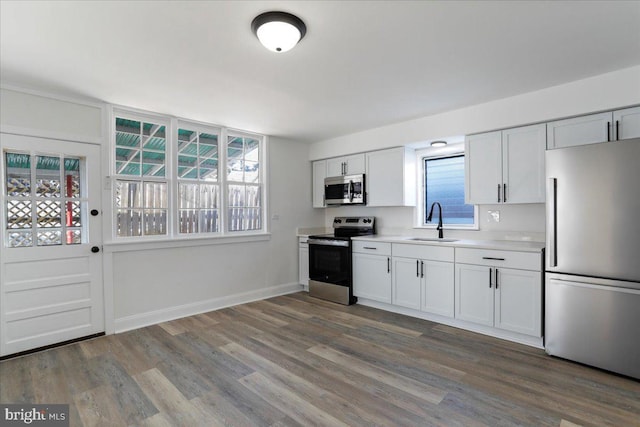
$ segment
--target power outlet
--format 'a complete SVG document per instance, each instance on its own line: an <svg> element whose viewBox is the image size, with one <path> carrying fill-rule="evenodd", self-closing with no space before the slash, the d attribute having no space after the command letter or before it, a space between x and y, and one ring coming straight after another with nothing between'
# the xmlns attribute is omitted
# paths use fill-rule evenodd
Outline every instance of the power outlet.
<svg viewBox="0 0 640 427"><path fill-rule="evenodd" d="M486 212L488 212L488 215L487 222L491 223L492 222L499 223L500 221L500 211L498 210L490 210Z"/></svg>

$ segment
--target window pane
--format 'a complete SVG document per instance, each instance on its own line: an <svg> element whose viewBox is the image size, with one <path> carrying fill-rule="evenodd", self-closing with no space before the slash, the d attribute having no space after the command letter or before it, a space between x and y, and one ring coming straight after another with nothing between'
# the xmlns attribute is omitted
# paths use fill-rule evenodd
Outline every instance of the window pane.
<svg viewBox="0 0 640 427"><path fill-rule="evenodd" d="M198 184L189 184L185 183L179 185L179 209L192 209L198 206L199 189Z"/></svg>
<svg viewBox="0 0 640 427"><path fill-rule="evenodd" d="M133 208L142 207L142 200L141 183L136 181L116 181L116 207L121 208Z"/></svg>
<svg viewBox="0 0 640 427"><path fill-rule="evenodd" d="M12 248L21 247L29 247L33 246L32 235L32 231L8 231L8 246Z"/></svg>
<svg viewBox="0 0 640 427"><path fill-rule="evenodd" d="M167 233L166 225L167 223L167 214L166 210L156 209L144 209L144 235L163 235Z"/></svg>
<svg viewBox="0 0 640 427"><path fill-rule="evenodd" d="M32 222L32 205L31 201L15 200L9 200L7 203L7 229L24 229L31 228Z"/></svg>
<svg viewBox="0 0 640 427"><path fill-rule="evenodd" d="M36 175L36 195L40 197L54 197L56 198L61 196L60 169L60 158L51 156L37 156Z"/></svg>
<svg viewBox="0 0 640 427"><path fill-rule="evenodd" d="M31 156L27 154L7 153L5 155L6 185L7 195L13 197L29 197L31 189Z"/></svg>
<svg viewBox="0 0 640 427"><path fill-rule="evenodd" d="M439 202L442 206L443 224L474 224L474 206L465 204L464 201L464 183L465 179L464 170L464 156L455 156L451 157L434 159L425 159L425 187L426 191L425 198L425 221L431 207L434 202ZM434 217L431 223L437 223L437 216L435 216L438 212L437 207L434 212Z"/></svg>
<svg viewBox="0 0 640 427"><path fill-rule="evenodd" d="M65 158L64 162L65 192L65 196L71 198L77 198L81 197L80 192L80 158Z"/></svg>
<svg viewBox="0 0 640 427"><path fill-rule="evenodd" d="M61 202L49 200L42 201L36 201L37 211L37 227L42 228L61 227L62 223L61 216Z"/></svg>
<svg viewBox="0 0 640 427"><path fill-rule="evenodd" d="M219 189L218 185L200 184L200 197L198 205L200 208L204 208L213 209L218 208L219 193Z"/></svg>
<svg viewBox="0 0 640 427"><path fill-rule="evenodd" d="M144 201L144 207L149 208L167 208L167 183L145 182L144 185L145 190Z"/></svg>
<svg viewBox="0 0 640 427"><path fill-rule="evenodd" d="M61 230L44 230L42 231L38 231L37 236L37 245L39 246L62 245L61 234Z"/></svg>
<svg viewBox="0 0 640 427"><path fill-rule="evenodd" d="M141 210L119 209L117 212L116 220L117 226L117 236L121 237L136 236L141 236L142 232L141 221Z"/></svg>
<svg viewBox="0 0 640 427"><path fill-rule="evenodd" d="M209 232L219 232L219 223L218 210L208 210L201 210L199 213L199 231L204 233Z"/></svg>
<svg viewBox="0 0 640 427"><path fill-rule="evenodd" d="M81 229L75 229L71 230L67 230L66 233L66 244L68 245L81 244L82 240Z"/></svg>
<svg viewBox="0 0 640 427"><path fill-rule="evenodd" d="M78 227L82 226L81 219L81 203L77 201L72 202L66 202L66 214L65 223L67 227Z"/></svg>

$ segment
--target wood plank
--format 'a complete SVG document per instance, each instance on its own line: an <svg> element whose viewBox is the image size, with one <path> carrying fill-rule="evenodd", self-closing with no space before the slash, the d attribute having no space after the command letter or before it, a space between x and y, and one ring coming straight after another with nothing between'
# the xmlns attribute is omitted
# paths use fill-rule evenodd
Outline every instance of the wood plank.
<svg viewBox="0 0 640 427"><path fill-rule="evenodd" d="M308 351L340 365L348 366L353 370L361 374L401 390L432 403L439 404L447 392L416 381L410 378L399 376L353 357L335 350L325 345L319 345L309 349Z"/></svg>
<svg viewBox="0 0 640 427"><path fill-rule="evenodd" d="M107 385L103 385L98 387L76 394L73 399L81 420L84 427L102 427L121 426L128 425L120 415L118 404L113 389Z"/></svg>

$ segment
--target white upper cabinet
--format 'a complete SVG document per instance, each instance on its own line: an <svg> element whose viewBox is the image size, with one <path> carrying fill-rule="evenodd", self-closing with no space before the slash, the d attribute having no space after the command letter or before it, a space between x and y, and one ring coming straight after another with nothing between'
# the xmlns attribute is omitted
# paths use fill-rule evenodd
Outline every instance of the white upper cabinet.
<svg viewBox="0 0 640 427"><path fill-rule="evenodd" d="M554 149L625 139L640 137L640 106L615 111L588 115L547 123L547 149Z"/></svg>
<svg viewBox="0 0 640 427"><path fill-rule="evenodd" d="M502 157L501 153L502 133L498 131L488 133L466 136L465 141L465 202L471 204L491 204L501 202L502 199L498 200L498 195L501 191L502 181Z"/></svg>
<svg viewBox="0 0 640 427"><path fill-rule="evenodd" d="M502 134L502 157L503 165L502 169L503 183L502 202L507 203L545 203L545 167L546 129L545 124L504 130Z"/></svg>
<svg viewBox="0 0 640 427"><path fill-rule="evenodd" d="M640 137L640 107L634 107L621 110L613 111L613 121L615 128L615 134L616 140L635 138Z"/></svg>
<svg viewBox="0 0 640 427"><path fill-rule="evenodd" d="M487 133L467 136L465 140L465 166L466 170L465 201L470 204L525 203L544 203L545 197L544 177L545 173L544 162L544 154L546 145L545 128L544 124L522 127Z"/></svg>
<svg viewBox="0 0 640 427"><path fill-rule="evenodd" d="M312 203L314 208L320 208L325 207L324 180L327 176L327 160L320 160L312 162Z"/></svg>
<svg viewBox="0 0 640 427"><path fill-rule="evenodd" d="M415 206L416 200L416 190L415 151L408 148L399 147L366 153L366 180L367 206Z"/></svg>
<svg viewBox="0 0 640 427"><path fill-rule="evenodd" d="M328 159L327 160L327 176L329 177L345 175L361 174L365 173L365 153Z"/></svg>

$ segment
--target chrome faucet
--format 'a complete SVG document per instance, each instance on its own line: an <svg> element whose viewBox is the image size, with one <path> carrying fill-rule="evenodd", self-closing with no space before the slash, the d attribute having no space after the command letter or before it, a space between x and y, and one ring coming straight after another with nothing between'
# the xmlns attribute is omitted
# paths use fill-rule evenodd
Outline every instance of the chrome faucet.
<svg viewBox="0 0 640 427"><path fill-rule="evenodd" d="M427 222L431 222L434 208L436 204L437 205L439 210L439 219L438 224L436 228L438 231L438 238L441 239L443 238L443 233L442 212L442 208L440 203L438 202L434 202L431 206L430 211L427 218Z"/></svg>

